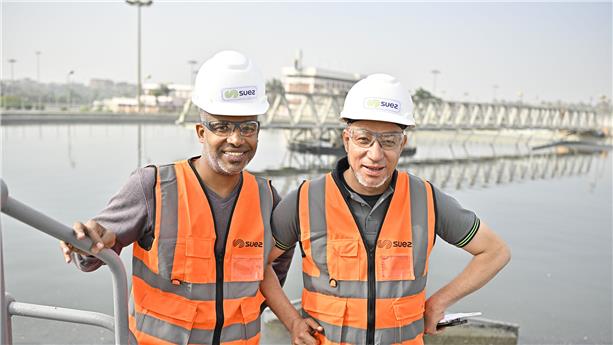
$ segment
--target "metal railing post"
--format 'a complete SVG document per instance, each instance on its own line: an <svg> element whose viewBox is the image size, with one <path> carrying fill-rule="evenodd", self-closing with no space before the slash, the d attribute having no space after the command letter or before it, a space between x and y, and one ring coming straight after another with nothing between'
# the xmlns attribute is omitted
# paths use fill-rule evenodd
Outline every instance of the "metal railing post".
<svg viewBox="0 0 613 345"><path fill-rule="evenodd" d="M4 273L3 247L2 234L2 226L0 220L0 324L0 340L1 344L12 344L12 335L11 318L8 311L8 306L10 302L10 296L6 296L5 288ZM4 188L3 184L0 188ZM0 202L3 203L4 198Z"/></svg>
<svg viewBox="0 0 613 345"><path fill-rule="evenodd" d="M75 247L83 251L91 254L89 250L92 244L91 240L87 238L83 240L77 240L71 228L9 196L8 188L3 179L0 179L0 206L2 212L51 236L57 239L70 243ZM128 344L128 300L127 277L125 268L119 256L113 251L109 249L104 249L95 256L107 264L112 273L114 294L114 312L115 344ZM2 313L8 313L8 310L4 304Z"/></svg>

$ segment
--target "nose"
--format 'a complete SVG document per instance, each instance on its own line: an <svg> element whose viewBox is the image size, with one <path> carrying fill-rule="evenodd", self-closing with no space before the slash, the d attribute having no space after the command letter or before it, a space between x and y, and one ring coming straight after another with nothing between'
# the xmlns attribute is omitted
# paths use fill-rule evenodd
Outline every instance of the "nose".
<svg viewBox="0 0 613 345"><path fill-rule="evenodd" d="M369 148L367 153L367 157L374 162L378 162L382 160L384 156L383 148L381 146L378 141L379 140L375 140L371 147Z"/></svg>
<svg viewBox="0 0 613 345"><path fill-rule="evenodd" d="M244 139L240 133L240 129L237 125L233 130L231 134L227 137L226 141L232 145L237 147L241 145L244 141Z"/></svg>

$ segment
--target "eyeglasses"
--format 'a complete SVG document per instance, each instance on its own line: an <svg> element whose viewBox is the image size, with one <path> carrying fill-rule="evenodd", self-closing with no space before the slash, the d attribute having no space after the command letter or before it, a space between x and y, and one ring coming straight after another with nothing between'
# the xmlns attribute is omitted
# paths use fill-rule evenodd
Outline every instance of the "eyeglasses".
<svg viewBox="0 0 613 345"><path fill-rule="evenodd" d="M241 136L246 137L252 136L258 132L260 125L259 121L253 120L249 120L247 121L238 122L228 121L203 121L202 124L208 129L215 134L222 137L229 137L235 130L238 126Z"/></svg>
<svg viewBox="0 0 613 345"><path fill-rule="evenodd" d="M368 148L372 146L375 140L377 140L380 146L385 150L394 150L399 148L403 142L404 132L382 132L384 133L374 132L366 129L358 128L349 128L348 132L353 142L358 146L362 148Z"/></svg>

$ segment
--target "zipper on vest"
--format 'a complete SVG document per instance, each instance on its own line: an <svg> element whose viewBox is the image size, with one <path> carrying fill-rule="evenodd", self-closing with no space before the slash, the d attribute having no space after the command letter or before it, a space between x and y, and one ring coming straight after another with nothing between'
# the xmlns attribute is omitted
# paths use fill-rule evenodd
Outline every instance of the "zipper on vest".
<svg viewBox="0 0 613 345"><path fill-rule="evenodd" d="M242 182L240 182L239 190L233 204L228 221L224 238L223 237L222 249L220 253L216 253L215 257L216 263L216 324L213 336L213 345L219 345L222 330L225 318L223 307L224 293L223 289L224 283L224 261L226 253L227 240L230 232L230 228L234 211L242 189ZM220 239L217 237L215 241L215 249L217 246L217 241Z"/></svg>
<svg viewBox="0 0 613 345"><path fill-rule="evenodd" d="M348 198L345 198L345 200L359 232L362 241L366 250L367 256L367 322L366 345L374 345L375 331L376 299L376 281L375 260L376 244L381 228L378 232L373 246L370 245L366 238L364 231L361 226L356 217L351 210Z"/></svg>
<svg viewBox="0 0 613 345"><path fill-rule="evenodd" d="M366 345L374 345L375 341L375 330L376 300L376 277L375 262L377 243L383 225L384 219L381 223L377 232L375 240L372 246L368 242L361 225L351 208L349 194L341 191L341 194L354 220L367 253L367 322ZM333 179L339 191L343 189L343 182L339 181L336 176L332 174ZM385 214L387 215L387 209Z"/></svg>
<svg viewBox="0 0 613 345"><path fill-rule="evenodd" d="M374 344L375 328L376 291L375 261L375 254L376 246L373 246L373 248L367 248L368 258L367 266L368 268L368 280L367 311L367 344Z"/></svg>
<svg viewBox="0 0 613 345"><path fill-rule="evenodd" d="M226 228L227 230L223 239L223 244L221 253L216 253L215 257L216 263L216 323L213 335L213 345L219 345L222 330L225 318L223 307L224 295L223 287L224 285L224 262L226 251L227 240L230 232L230 227L234 211L243 185L239 186L239 191L233 204ZM216 245L219 238L216 238L215 245Z"/></svg>
<svg viewBox="0 0 613 345"><path fill-rule="evenodd" d="M229 234L234 211L242 189L242 171L241 174L241 178L238 192L233 204L226 227L226 231L221 252L219 253L215 253L216 275L216 295L215 300L216 322L213 334L212 345L220 345L221 332L223 327L225 317L223 307L224 294L223 290L224 282L224 263L227 241ZM191 159L188 163L197 177L210 208L210 198L205 187L202 179L193 165ZM216 236L214 247L215 252L220 238ZM211 208L211 215L213 218L213 223L215 226L215 214Z"/></svg>
<svg viewBox="0 0 613 345"><path fill-rule="evenodd" d="M223 299L223 290L224 268L224 261L225 253L215 254L216 268L216 298L215 302L216 318L216 322L214 331L212 345L219 345L220 343L221 331L223 327L224 322Z"/></svg>

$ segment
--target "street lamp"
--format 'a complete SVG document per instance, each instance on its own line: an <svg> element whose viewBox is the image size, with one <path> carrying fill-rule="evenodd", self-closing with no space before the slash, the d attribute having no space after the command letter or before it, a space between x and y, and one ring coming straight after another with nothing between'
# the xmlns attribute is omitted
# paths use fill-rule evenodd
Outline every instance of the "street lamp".
<svg viewBox="0 0 613 345"><path fill-rule="evenodd" d="M137 8L137 107L139 114L141 111L141 56L141 6L150 6L153 1L151 0L125 0L130 5L135 5Z"/></svg>
<svg viewBox="0 0 613 345"><path fill-rule="evenodd" d="M38 84L40 84L40 59L41 51L35 51L36 59L36 79ZM40 109L42 108L41 99L42 93L40 90L38 93L38 108Z"/></svg>
<svg viewBox="0 0 613 345"><path fill-rule="evenodd" d="M436 94L436 79L438 74L440 74L440 71L436 69L435 69L431 71L431 73L433 76L433 82L432 93L433 95Z"/></svg>
<svg viewBox="0 0 613 345"><path fill-rule="evenodd" d="M74 76L74 70L70 70L67 74L66 78L67 92L67 109L69 110L71 106L71 93L70 78L73 74Z"/></svg>
<svg viewBox="0 0 613 345"><path fill-rule="evenodd" d="M14 81L14 63L18 62L17 61L17 60L13 58L9 58L8 61L11 67L11 81Z"/></svg>
<svg viewBox="0 0 613 345"><path fill-rule="evenodd" d="M41 51L35 51L36 57L36 79L39 84L40 82L40 59Z"/></svg>
<svg viewBox="0 0 613 345"><path fill-rule="evenodd" d="M195 66L198 62L195 60L188 60L187 63L189 64L190 68L190 75L189 80L188 80L190 84L193 84L194 82L193 77L194 79L194 68Z"/></svg>

